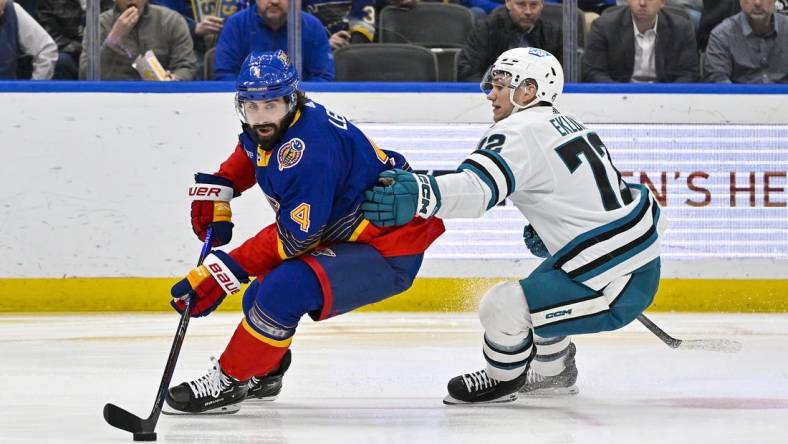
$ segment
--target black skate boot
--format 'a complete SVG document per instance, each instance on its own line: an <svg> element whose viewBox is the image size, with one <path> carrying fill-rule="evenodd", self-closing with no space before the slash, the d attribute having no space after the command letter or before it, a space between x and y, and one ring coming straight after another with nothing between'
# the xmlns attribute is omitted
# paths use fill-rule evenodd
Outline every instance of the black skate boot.
<svg viewBox="0 0 788 444"><path fill-rule="evenodd" d="M517 400L517 392L524 385L526 378L527 368L522 374L513 380L507 381L500 381L490 378L484 370L458 376L451 379L448 384L448 389L449 395L445 398L443 402L448 405L459 404L470 404L499 403L511 402Z"/></svg>
<svg viewBox="0 0 788 444"><path fill-rule="evenodd" d="M166 403L171 408L163 411L163 413L176 415L203 414L225 414L236 413L240 408L239 404L247 395L248 381L239 381L224 373L218 361L212 356L212 365L207 374L193 381L182 383L169 389L166 398Z"/></svg>
<svg viewBox="0 0 788 444"><path fill-rule="evenodd" d="M578 373L575 361L576 348L573 342L569 345L567 354L564 358L564 370L559 374L552 376L545 376L537 373L532 365L527 369L526 382L519 391L520 395L535 397L547 397L578 394L579 390L575 384L577 379Z"/></svg>
<svg viewBox="0 0 788 444"><path fill-rule="evenodd" d="M291 351L287 350L280 362L279 367L267 375L259 377L252 377L248 383L249 388L247 394L246 401L252 401L258 400L267 401L274 401L282 388L282 381L284 373L287 371L291 363Z"/></svg>

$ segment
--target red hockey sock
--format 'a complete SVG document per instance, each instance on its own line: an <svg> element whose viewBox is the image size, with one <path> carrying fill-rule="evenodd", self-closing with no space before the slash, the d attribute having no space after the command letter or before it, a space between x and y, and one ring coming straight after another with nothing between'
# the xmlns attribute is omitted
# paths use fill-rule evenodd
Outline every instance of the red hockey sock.
<svg viewBox="0 0 788 444"><path fill-rule="evenodd" d="M288 349L293 337L282 340L277 340L266 337L252 329L244 318L237 328L220 359L221 366L225 373L240 381L248 380L253 376L261 376L265 375L277 367L283 356Z"/></svg>

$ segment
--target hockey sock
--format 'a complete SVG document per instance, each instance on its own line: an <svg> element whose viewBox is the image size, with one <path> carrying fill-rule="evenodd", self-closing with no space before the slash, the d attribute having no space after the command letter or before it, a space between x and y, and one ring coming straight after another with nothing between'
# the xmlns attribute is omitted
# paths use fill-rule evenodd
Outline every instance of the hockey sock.
<svg viewBox="0 0 788 444"><path fill-rule="evenodd" d="M510 336L485 334L483 350L484 357L487 362L486 372L491 377L499 381L509 381L515 379L524 372L531 358L532 352L532 335L529 330L527 335L525 334Z"/></svg>
<svg viewBox="0 0 788 444"><path fill-rule="evenodd" d="M254 376L260 376L265 375L277 367L292 342L292 337L281 340L272 339L262 335L251 328L244 318L238 326L220 359L222 369L228 375L241 381L247 380Z"/></svg>
<svg viewBox="0 0 788 444"><path fill-rule="evenodd" d="M534 336L534 342L536 349L536 355L534 359L531 363L531 369L538 374L545 376L555 376L562 372L565 368L565 358L569 351L569 347L571 344L571 338L567 336L545 338Z"/></svg>

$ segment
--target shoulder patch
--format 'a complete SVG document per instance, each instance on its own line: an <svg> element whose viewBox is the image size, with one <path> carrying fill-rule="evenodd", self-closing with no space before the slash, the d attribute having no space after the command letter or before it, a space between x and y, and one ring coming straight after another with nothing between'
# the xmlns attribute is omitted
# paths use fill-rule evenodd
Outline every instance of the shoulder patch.
<svg viewBox="0 0 788 444"><path fill-rule="evenodd" d="M299 163L303 156L306 146L305 142L299 138L293 138L282 145L279 149L277 154L278 168L281 172L284 169L290 168Z"/></svg>

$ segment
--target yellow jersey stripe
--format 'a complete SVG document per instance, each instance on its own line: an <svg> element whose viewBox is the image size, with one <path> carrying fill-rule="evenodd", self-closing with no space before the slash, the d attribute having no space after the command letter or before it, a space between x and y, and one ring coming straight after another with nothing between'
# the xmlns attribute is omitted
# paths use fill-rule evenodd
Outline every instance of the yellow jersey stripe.
<svg viewBox="0 0 788 444"><path fill-rule="evenodd" d="M363 232L369 224L370 223L368 219L363 219L359 225L356 228L348 240L352 242L356 241L358 238Z"/></svg>
<svg viewBox="0 0 788 444"><path fill-rule="evenodd" d="M245 330L251 335L255 338L274 347L283 348L289 347L292 342L292 337L282 340L276 340L262 335L252 328L248 323L247 319L244 317L242 320L242 325Z"/></svg>

